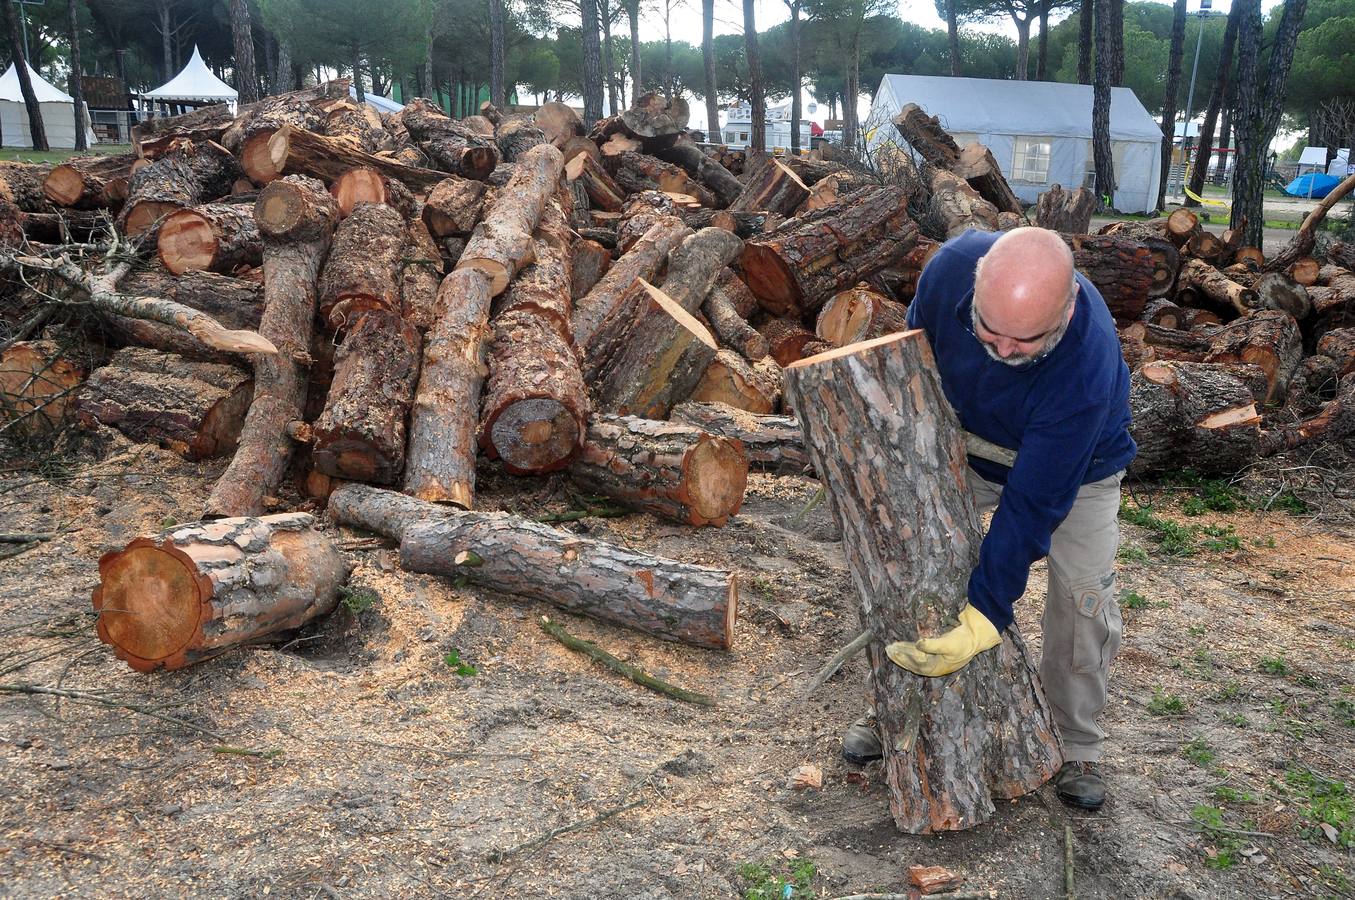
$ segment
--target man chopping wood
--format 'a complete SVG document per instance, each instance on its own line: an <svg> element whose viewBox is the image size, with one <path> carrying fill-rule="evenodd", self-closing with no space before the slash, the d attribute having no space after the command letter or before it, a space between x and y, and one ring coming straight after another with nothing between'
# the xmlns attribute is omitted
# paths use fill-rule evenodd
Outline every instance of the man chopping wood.
<svg viewBox="0 0 1355 900"><path fill-rule="evenodd" d="M1067 760L1054 778L1060 799L1071 805L1095 811L1105 802L1106 788L1098 766L1105 735L1096 722L1106 703L1108 669L1122 638L1114 565L1119 540L1118 513L1121 478L1137 447L1130 436L1129 378L1110 313L1094 285L1075 272L1071 250L1057 233L1033 227L998 234L969 231L946 243L925 266L908 313L908 325L925 330L934 353L943 389L965 430L1018 453L1012 468L970 456L968 476L980 512L996 508L968 584L968 600L951 631L914 641L891 643L885 650L895 664L923 676L946 676L1001 643L1001 633L1013 622L1013 606L1026 590L1031 564L1048 556L1048 589L1042 622L1043 650L1040 675L1060 732ZM851 725L842 742L844 758L857 764L881 758L881 746L870 715Z"/></svg>

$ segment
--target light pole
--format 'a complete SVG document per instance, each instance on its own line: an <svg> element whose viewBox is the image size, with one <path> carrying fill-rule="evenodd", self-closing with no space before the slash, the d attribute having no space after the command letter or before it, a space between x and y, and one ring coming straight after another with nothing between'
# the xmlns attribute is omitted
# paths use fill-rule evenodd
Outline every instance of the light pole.
<svg viewBox="0 0 1355 900"><path fill-rule="evenodd" d="M1185 118L1182 128L1182 156L1181 179L1180 185L1184 194L1187 149L1189 145L1189 139L1188 132L1193 113L1193 98L1202 42L1203 33L1206 21L1214 15L1212 11L1212 0L1200 0L1200 10L1193 15L1199 19L1199 27L1197 35L1197 45L1194 58L1185 111Z"/></svg>

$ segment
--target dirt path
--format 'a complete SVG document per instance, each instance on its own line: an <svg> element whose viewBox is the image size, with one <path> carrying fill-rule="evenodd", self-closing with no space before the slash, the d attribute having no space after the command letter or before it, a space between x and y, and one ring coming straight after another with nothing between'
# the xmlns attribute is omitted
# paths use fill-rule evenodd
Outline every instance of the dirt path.
<svg viewBox="0 0 1355 900"><path fill-rule="evenodd" d="M282 646L237 652L180 673L138 676L93 639L89 600L99 554L168 523L193 519L217 470L152 450L112 447L104 461L16 473L0 482L0 516L6 531L70 529L57 539L0 562L0 682L107 692L220 733L221 741L120 709L30 695L0 694L0 896L707 898L783 896L774 878L800 876L797 898L904 889L910 863L945 865L1000 897L1062 897L1064 826L1072 827L1078 897L1350 896L1355 865L1310 816L1346 817L1337 841L1352 841L1351 802L1334 784L1355 787L1355 545L1345 497L1320 494L1301 469L1287 476L1322 517L1250 510L1185 515L1180 505L1205 487L1159 495L1161 505L1127 525L1122 575L1127 626L1109 712L1112 801L1100 815L1068 814L1047 789L1002 808L992 823L965 833L917 838L893 831L876 770L856 770L838 760L838 731L858 714L865 690L860 659L807 702L800 693L815 669L856 630L855 598L826 506L803 513L817 486L807 478L755 476L744 511L726 529L691 531L639 515L566 526L686 560L738 569L743 587L736 650L725 655L669 645L583 619L559 616L568 629L667 679L720 696L716 710L678 704L621 680L553 642L535 624L550 609L399 571L390 547L346 533L355 584L379 595L365 610L341 612ZM485 472L486 504L536 515L569 505L557 481L525 482ZM1019 623L1037 646L1043 569L1020 607ZM823 767L823 791L793 792L789 777L803 763ZM1195 555L1171 558L1156 538L1174 533L1163 521L1195 529L1172 539ZM453 649L477 674L458 676L444 660ZM552 831L603 816L603 820L534 844Z"/></svg>

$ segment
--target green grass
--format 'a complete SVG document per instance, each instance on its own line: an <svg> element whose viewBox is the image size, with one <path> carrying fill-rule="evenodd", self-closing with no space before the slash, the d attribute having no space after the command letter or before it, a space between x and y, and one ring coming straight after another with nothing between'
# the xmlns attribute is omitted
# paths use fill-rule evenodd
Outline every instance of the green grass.
<svg viewBox="0 0 1355 900"><path fill-rule="evenodd" d="M1215 754L1208 746L1203 739L1196 737L1182 747L1182 755L1192 763L1206 769L1215 759Z"/></svg>
<svg viewBox="0 0 1355 900"><path fill-rule="evenodd" d="M1151 507L1132 504L1127 500L1122 500L1119 514L1121 519L1147 530L1162 552L1168 556L1185 557L1193 556L1196 552L1195 539L1195 529L1155 515Z"/></svg>
<svg viewBox="0 0 1355 900"><path fill-rule="evenodd" d="M1355 848L1355 799L1350 794L1344 782L1322 776L1305 769L1291 769L1286 772L1285 782L1290 792L1302 801L1304 816L1317 827L1305 830L1305 836L1326 841L1330 839L1320 826L1325 824L1336 832L1336 845L1348 849Z"/></svg>
<svg viewBox="0 0 1355 900"><path fill-rule="evenodd" d="M744 863L736 871L745 884L743 900L810 900L813 896L812 883L817 874L817 866L809 859L798 859L791 862L789 871L779 871L773 868L774 863Z"/></svg>
<svg viewBox="0 0 1355 900"><path fill-rule="evenodd" d="M1282 676L1289 674L1289 667L1286 661L1281 657L1263 657L1258 664L1258 669L1263 673Z"/></svg>
<svg viewBox="0 0 1355 900"><path fill-rule="evenodd" d="M1332 707L1337 723L1346 727L1355 728L1355 702L1342 698L1338 698L1332 702Z"/></svg>
<svg viewBox="0 0 1355 900"><path fill-rule="evenodd" d="M1270 508L1276 508L1293 515L1306 515L1311 511L1306 503L1291 491L1285 490L1278 495L1270 504Z"/></svg>
<svg viewBox="0 0 1355 900"><path fill-rule="evenodd" d="M340 602L346 611L352 615L357 615L372 607L380 598L376 591L369 588L355 588L346 585L339 587Z"/></svg>
<svg viewBox="0 0 1355 900"><path fill-rule="evenodd" d="M477 675L478 671L476 667L463 661L458 650L454 648L444 655L443 660L446 665L453 670L456 675L463 677L468 677Z"/></svg>
<svg viewBox="0 0 1355 900"><path fill-rule="evenodd" d="M1174 694L1165 692L1159 687L1154 689L1154 695L1147 705L1147 709L1150 714L1158 716L1174 716L1183 714L1187 708L1185 701L1179 696Z"/></svg>
<svg viewBox="0 0 1355 900"><path fill-rule="evenodd" d="M1135 545L1122 545L1117 552L1117 558L1122 561L1129 562L1146 563L1150 561L1150 556L1144 549Z"/></svg>
<svg viewBox="0 0 1355 900"><path fill-rule="evenodd" d="M15 161L59 164L75 156L94 155L107 155L132 152L130 145L116 144L98 144L85 151L61 150L35 151L30 149L12 148L0 149L0 161Z"/></svg>
<svg viewBox="0 0 1355 900"><path fill-rule="evenodd" d="M1191 817L1213 845L1213 853L1205 852L1205 863L1207 867L1221 870L1230 868L1240 860L1243 843L1238 837L1230 834L1223 817L1223 809L1201 804L1194 807Z"/></svg>
<svg viewBox="0 0 1355 900"><path fill-rule="evenodd" d="M1255 798L1249 791L1235 789L1225 785L1219 785L1213 789L1214 798L1220 803L1251 804L1256 802Z"/></svg>
<svg viewBox="0 0 1355 900"><path fill-rule="evenodd" d="M1121 592L1120 599L1120 604L1123 609L1141 609L1149 606L1149 601L1141 594L1135 591L1126 590Z"/></svg>

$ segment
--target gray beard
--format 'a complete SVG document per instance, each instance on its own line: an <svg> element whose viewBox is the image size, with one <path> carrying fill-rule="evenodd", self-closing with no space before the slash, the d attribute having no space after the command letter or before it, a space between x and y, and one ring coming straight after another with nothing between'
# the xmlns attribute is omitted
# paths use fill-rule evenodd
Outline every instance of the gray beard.
<svg viewBox="0 0 1355 900"><path fill-rule="evenodd" d="M990 358L1005 365L1015 368L1024 368L1037 362L1052 353L1066 333L1072 320L1067 320L1047 339L1043 347L1038 351L1032 354L1018 354L1007 357L1001 356L992 345L977 338L977 331L980 327L976 307L971 303L971 323L976 338Z"/></svg>

